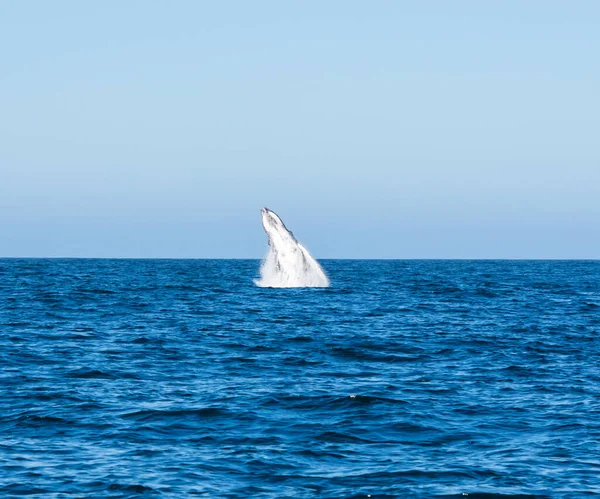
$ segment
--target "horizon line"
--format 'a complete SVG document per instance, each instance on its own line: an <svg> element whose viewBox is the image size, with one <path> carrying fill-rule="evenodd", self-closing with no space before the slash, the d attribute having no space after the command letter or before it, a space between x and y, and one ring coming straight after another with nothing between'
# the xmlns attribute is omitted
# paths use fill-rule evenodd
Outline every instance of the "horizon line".
<svg viewBox="0 0 600 499"><path fill-rule="evenodd" d="M600 257L596 258L578 257L573 258L555 257L406 257L402 258L390 257L373 257L361 258L345 257L337 258L328 257L324 258L315 258L320 261L334 260L357 261L600 261ZM0 256L0 260L111 260L237 260L260 261L264 257L127 257L111 256L107 257L81 256Z"/></svg>

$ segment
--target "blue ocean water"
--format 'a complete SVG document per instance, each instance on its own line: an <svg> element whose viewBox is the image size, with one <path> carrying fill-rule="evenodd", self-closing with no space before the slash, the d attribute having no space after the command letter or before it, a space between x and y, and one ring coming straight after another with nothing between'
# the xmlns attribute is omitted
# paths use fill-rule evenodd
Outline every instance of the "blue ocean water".
<svg viewBox="0 0 600 499"><path fill-rule="evenodd" d="M84 260L2 259L0 269L0 496L50 498L201 497L246 498L459 498L530 497L571 498L600 496L600 261L322 261L333 283L329 289L263 289L252 285L260 262L253 260Z"/></svg>

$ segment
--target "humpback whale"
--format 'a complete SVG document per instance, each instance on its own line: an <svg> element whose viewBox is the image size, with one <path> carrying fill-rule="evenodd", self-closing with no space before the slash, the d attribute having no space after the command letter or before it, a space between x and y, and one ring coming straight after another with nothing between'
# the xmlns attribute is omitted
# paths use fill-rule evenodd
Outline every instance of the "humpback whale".
<svg viewBox="0 0 600 499"><path fill-rule="evenodd" d="M268 252L262 262L260 270L261 278L254 281L258 287L277 287L281 288L304 287L329 287L329 279L319 264L302 244L297 241L292 232L288 230L279 216L267 208L262 208L261 213L263 226L268 238Z"/></svg>

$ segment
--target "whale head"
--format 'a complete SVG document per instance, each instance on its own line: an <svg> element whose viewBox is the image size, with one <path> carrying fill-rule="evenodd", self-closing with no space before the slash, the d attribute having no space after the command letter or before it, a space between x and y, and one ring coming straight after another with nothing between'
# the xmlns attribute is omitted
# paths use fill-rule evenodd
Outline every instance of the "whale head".
<svg viewBox="0 0 600 499"><path fill-rule="evenodd" d="M265 207L261 211L262 225L269 239L270 244L273 243L291 242L298 243L291 232L287 228L281 219L277 214Z"/></svg>

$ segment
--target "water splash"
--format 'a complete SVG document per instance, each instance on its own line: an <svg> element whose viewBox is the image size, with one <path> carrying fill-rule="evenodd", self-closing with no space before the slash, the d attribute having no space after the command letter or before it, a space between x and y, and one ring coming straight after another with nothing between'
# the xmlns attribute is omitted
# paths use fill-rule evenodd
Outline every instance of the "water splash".
<svg viewBox="0 0 600 499"><path fill-rule="evenodd" d="M269 250L262 263L260 271L261 278L255 281L256 285L262 287L276 287L280 288L303 287L329 287L329 280L318 262L314 259L303 245L299 243L276 213L266 208L262 208L262 224L268 237Z"/></svg>

